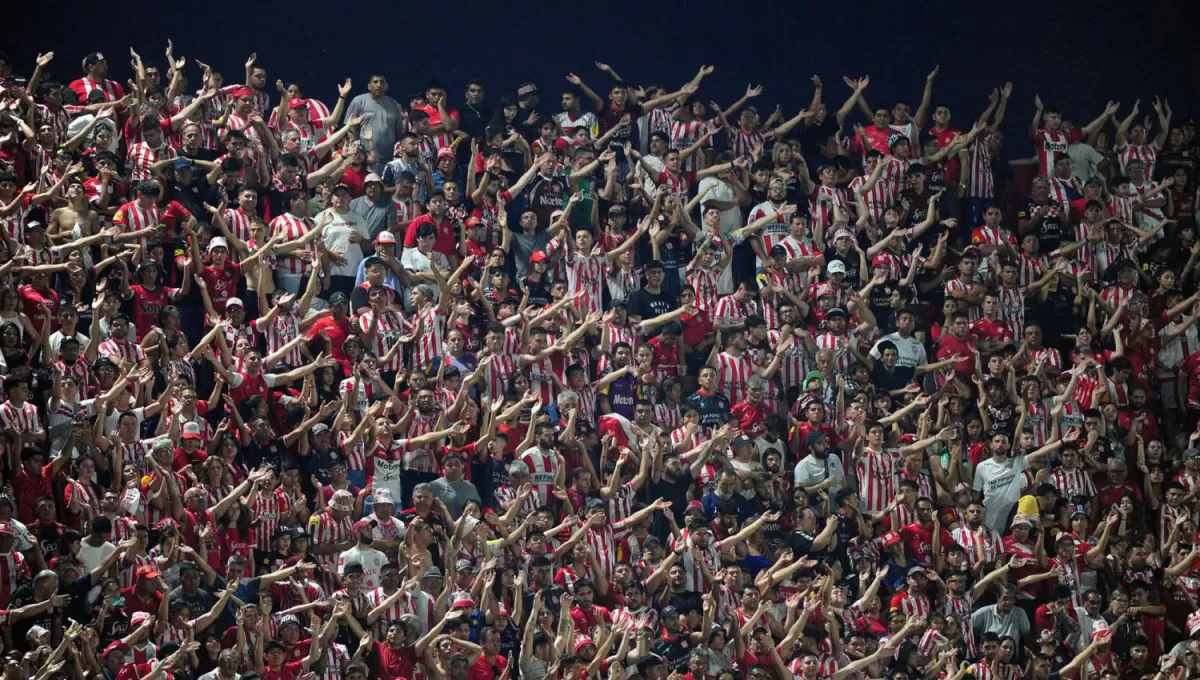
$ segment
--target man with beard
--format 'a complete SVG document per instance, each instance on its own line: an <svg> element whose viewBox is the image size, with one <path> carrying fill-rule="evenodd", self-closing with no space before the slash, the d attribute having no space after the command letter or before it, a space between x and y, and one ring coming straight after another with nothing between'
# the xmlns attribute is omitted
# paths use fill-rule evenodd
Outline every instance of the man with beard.
<svg viewBox="0 0 1200 680"><path fill-rule="evenodd" d="M665 659L668 669L672 671L681 671L686 668L691 647L703 644L712 628L717 603L711 594L705 593L702 598L703 623L695 633L684 628L684 614L674 606L664 607L661 613L661 621L662 631L660 637L653 642L651 649L653 653Z"/></svg>
<svg viewBox="0 0 1200 680"><path fill-rule="evenodd" d="M78 102L86 102L91 91L98 91L102 93L105 101L115 102L124 98L125 92L121 84L107 78L108 69L107 59L102 53L94 52L87 55L82 63L85 76L70 83L67 87L75 93Z"/></svg>
<svg viewBox="0 0 1200 680"><path fill-rule="evenodd" d="M397 219L397 213L395 204L384 190L384 183L376 173L368 173L364 179L363 187L364 195L354 198L350 203L350 210L361 217L365 222L367 230L371 238L376 239L392 225Z"/></svg>
<svg viewBox="0 0 1200 680"><path fill-rule="evenodd" d="M991 437L988 447L991 458L981 461L975 471L973 486L976 498L985 510L985 524L994 531L1000 532L1004 531L1013 506L1018 502L1024 477L1023 472L1028 469L1036 468L1047 455L1061 448L1062 440L1056 440L1028 454L1009 457L1011 448L1009 436L1003 432L996 432Z"/></svg>
<svg viewBox="0 0 1200 680"><path fill-rule="evenodd" d="M981 503L971 501L962 512L963 524L950 531L950 538L965 549L966 562L974 575L978 576L982 567L986 564L994 562L1003 551L1001 536L983 523L985 512Z"/></svg>
<svg viewBox="0 0 1200 680"><path fill-rule="evenodd" d="M813 431L804 439L808 454L799 461L794 469L793 481L797 489L803 489L804 493L811 497L823 491L827 493L832 489L832 493L836 495L841 491L845 480L845 473L840 456L831 456L831 447L828 439L822 432Z"/></svg>
<svg viewBox="0 0 1200 680"><path fill-rule="evenodd" d="M380 73L373 73L368 82L368 92L356 96L350 103L347 109L347 117L352 118L362 116L369 121L370 138L375 154L376 161L370 169L374 172L382 172L384 166L391 160L397 139L404 133L404 113L399 103L388 96L388 79Z"/></svg>

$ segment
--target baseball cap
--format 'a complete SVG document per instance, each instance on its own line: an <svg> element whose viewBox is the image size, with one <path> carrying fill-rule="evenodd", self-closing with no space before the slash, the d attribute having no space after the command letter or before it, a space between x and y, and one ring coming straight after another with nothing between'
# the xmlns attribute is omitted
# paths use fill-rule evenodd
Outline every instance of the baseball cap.
<svg viewBox="0 0 1200 680"><path fill-rule="evenodd" d="M212 238L207 248L208 252L212 252L215 248L224 248L229 251L229 245L227 241L224 237L218 236Z"/></svg>
<svg viewBox="0 0 1200 680"><path fill-rule="evenodd" d="M329 303L331 306L335 306L348 303L348 297L344 293L340 292L336 292L331 295L329 299Z"/></svg>
<svg viewBox="0 0 1200 680"><path fill-rule="evenodd" d="M442 573L438 567L434 566L429 566L426 570L421 578L441 578L443 577Z"/></svg>
<svg viewBox="0 0 1200 680"><path fill-rule="evenodd" d="M517 92L518 97L521 97L536 94L538 91L537 85L531 82L526 82L518 87Z"/></svg>
<svg viewBox="0 0 1200 680"><path fill-rule="evenodd" d="M462 597L453 601L452 608L456 609L460 607L468 607L473 609L475 605L474 601L468 597Z"/></svg>
<svg viewBox="0 0 1200 680"><path fill-rule="evenodd" d="M364 178L363 182L364 186L371 183L378 183L382 184L382 181L379 175L373 172L367 174Z"/></svg>
<svg viewBox="0 0 1200 680"><path fill-rule="evenodd" d="M700 501L693 500L689 502L685 509L685 513L693 511L698 511L704 514L704 507Z"/></svg>
<svg viewBox="0 0 1200 680"><path fill-rule="evenodd" d="M378 244L397 244L397 239L393 233L385 230L376 236L375 241Z"/></svg>
<svg viewBox="0 0 1200 680"><path fill-rule="evenodd" d="M972 490L970 484L964 482L956 485L953 492L955 496L956 495L963 492L969 492Z"/></svg>
<svg viewBox="0 0 1200 680"><path fill-rule="evenodd" d="M529 256L529 262L532 263L544 261L549 258L548 254L542 250L536 250Z"/></svg>
<svg viewBox="0 0 1200 680"><path fill-rule="evenodd" d="M1029 516L1022 513L1018 513L1012 518L1011 525L1014 526L1020 524L1032 527L1033 523Z"/></svg>
<svg viewBox="0 0 1200 680"><path fill-rule="evenodd" d="M806 389L812 381L824 381L824 374L819 371L814 371L809 372L804 378L803 385Z"/></svg>
<svg viewBox="0 0 1200 680"><path fill-rule="evenodd" d="M834 274L847 274L845 263L840 260L831 260L827 266L827 273L831 275Z"/></svg>
<svg viewBox="0 0 1200 680"><path fill-rule="evenodd" d="M1200 629L1200 610L1199 610L1192 613L1187 617L1186 624L1189 636L1194 636Z"/></svg>
<svg viewBox="0 0 1200 680"><path fill-rule="evenodd" d="M289 106L290 109L307 109L307 103L304 99L300 98L295 98L290 101Z"/></svg>
<svg viewBox="0 0 1200 680"><path fill-rule="evenodd" d="M184 424L182 434L182 439L189 439L198 440L202 439L201 430L199 424L194 422L188 422Z"/></svg>
<svg viewBox="0 0 1200 680"><path fill-rule="evenodd" d="M192 169L192 164L190 159L182 157L175 159L173 164L173 168L177 170L182 169Z"/></svg>
<svg viewBox="0 0 1200 680"><path fill-rule="evenodd" d="M901 539L898 533L894 531L888 531L880 537L881 542L884 548L890 547L900 541Z"/></svg>
<svg viewBox="0 0 1200 680"><path fill-rule="evenodd" d="M288 625L295 625L298 627L300 626L300 622L297 616L290 614L284 616L280 619L279 628Z"/></svg>
<svg viewBox="0 0 1200 680"><path fill-rule="evenodd" d="M459 559L455 564L455 570L458 572L468 572L472 573L478 570L475 563L467 559Z"/></svg>
<svg viewBox="0 0 1200 680"><path fill-rule="evenodd" d="M153 579L159 578L160 574L156 568L148 564L137 569L135 573L135 578L138 579L144 578Z"/></svg>
<svg viewBox="0 0 1200 680"><path fill-rule="evenodd" d="M845 310L841 308L833 308L826 312L826 318L840 317L845 318L848 316Z"/></svg>
<svg viewBox="0 0 1200 680"><path fill-rule="evenodd" d="M809 433L805 439L805 444L810 447L820 443L826 439L824 433L817 431Z"/></svg>
<svg viewBox="0 0 1200 680"><path fill-rule="evenodd" d="M114 652L119 652L123 654L128 653L129 648L119 640L110 643L103 651L102 656L106 656Z"/></svg>
<svg viewBox="0 0 1200 680"><path fill-rule="evenodd" d="M239 307L244 309L244 303L240 298L236 297L232 297L227 300L225 305L227 309L234 307Z"/></svg>

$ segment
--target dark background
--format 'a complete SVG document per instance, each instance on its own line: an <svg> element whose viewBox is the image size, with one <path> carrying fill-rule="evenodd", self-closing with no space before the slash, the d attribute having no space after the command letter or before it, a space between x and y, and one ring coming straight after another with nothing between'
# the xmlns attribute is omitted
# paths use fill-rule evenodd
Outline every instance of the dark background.
<svg viewBox="0 0 1200 680"><path fill-rule="evenodd" d="M782 103L789 117L812 98L811 75L823 76L829 108L836 109L849 93L841 76L870 74L872 82L865 95L872 105L888 105L900 98L917 108L926 72L941 64L933 101L951 106L954 126L964 128L984 109L989 90L1011 80L1015 86L1005 126L1016 152L1025 153L1024 131L1032 114L1034 93L1062 107L1066 116L1083 124L1097 115L1109 98L1122 102L1119 117L1141 96L1145 115L1155 94L1169 97L1177 123L1200 112L1194 33L1200 22L1200 3L1171 0L1076 2L1018 0L1001 4L947 1L830 3L796 2L713 2L486 3L475 0L454 3L324 2L149 2L85 3L17 2L1 47L10 54L17 74L29 75L37 52L55 51L50 74L64 83L79 77L81 57L95 49L109 56L110 76L123 82L130 74L128 47L134 44L145 59L162 64L166 37L173 38L176 55L188 57L189 88L199 87L198 57L224 73L226 84L242 81L246 56L256 51L267 71L273 100L275 78L299 81L308 95L333 104L336 85L351 76L357 94L363 92L371 69L388 75L391 95L402 102L434 77L446 83L453 104L461 103L466 78L482 78L491 102L528 79L540 85L543 111L556 111L566 72L574 71L603 96L610 81L592 62L605 61L632 83L677 87L691 78L702 62L716 65L697 97L729 105L752 82L766 87L756 104L765 112Z"/></svg>

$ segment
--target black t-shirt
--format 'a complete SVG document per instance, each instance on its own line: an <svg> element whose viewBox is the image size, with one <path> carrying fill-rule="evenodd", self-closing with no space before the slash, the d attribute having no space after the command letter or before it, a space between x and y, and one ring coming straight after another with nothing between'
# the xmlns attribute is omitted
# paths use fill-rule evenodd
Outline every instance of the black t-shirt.
<svg viewBox="0 0 1200 680"><path fill-rule="evenodd" d="M628 304L628 315L640 317L643 321L672 311L677 308L676 299L665 291L657 294L643 288L631 294Z"/></svg>
<svg viewBox="0 0 1200 680"><path fill-rule="evenodd" d="M674 481L667 480L665 476L657 482L650 482L650 494L652 498L663 498L670 502L677 521L681 523L683 519L683 511L688 502L688 491L693 483L693 477L689 466L681 464L680 476Z"/></svg>
<svg viewBox="0 0 1200 680"><path fill-rule="evenodd" d="M646 113L643 105L626 103L622 109L615 109L611 103L606 103L596 113L599 123L601 133L605 133L621 123L622 116L629 114L631 123L622 126L612 138L608 147L616 152L616 160L620 162L624 161L624 146L627 141L636 149L640 144L636 121Z"/></svg>
<svg viewBox="0 0 1200 680"><path fill-rule="evenodd" d="M203 205L209 191L209 183L202 177L195 177L190 185L184 186L177 183L172 183L171 194L172 198L184 206L199 221L209 221L210 217Z"/></svg>
<svg viewBox="0 0 1200 680"><path fill-rule="evenodd" d="M862 273L860 270L860 259L858 253L852 249L844 256L837 253L836 249L831 246L825 250L824 255L827 264L834 261L842 262L845 266L846 271L844 281L845 285L855 288L859 288Z"/></svg>
<svg viewBox="0 0 1200 680"><path fill-rule="evenodd" d="M1035 208L1040 208L1047 211L1034 230L1040 241L1039 252L1049 252L1059 247L1066 232L1066 228L1063 216L1059 210L1054 205L1038 206L1031 200L1026 202L1018 212L1017 216L1018 220L1031 220Z"/></svg>
<svg viewBox="0 0 1200 680"><path fill-rule="evenodd" d="M77 612L72 609L73 604L86 602L86 590L82 593L77 595L69 590L72 584L64 584L60 583L60 594L72 595L72 601L67 607L51 608L39 614L15 622L10 622L11 640L17 649L28 650L27 633L35 624L53 632L55 620L63 622L63 615L68 609L72 610L71 616L81 622L90 620L86 615L86 610ZM7 609L11 610L20 608L38 602L34 597L32 581L14 590ZM84 577L86 581L90 582L90 577Z"/></svg>
<svg viewBox="0 0 1200 680"><path fill-rule="evenodd" d="M912 382L915 373L913 368L896 365L893 371L888 371L884 366L881 360L875 360L870 380L877 388L887 391L902 389Z"/></svg>
<svg viewBox="0 0 1200 680"><path fill-rule="evenodd" d="M254 438L242 450L243 462L252 469L264 464L268 464L278 468L283 458L288 454L288 449L282 438L278 437L263 443Z"/></svg>
<svg viewBox="0 0 1200 680"><path fill-rule="evenodd" d="M692 644L683 636L676 638L667 638L665 633L651 644L651 651L664 658L669 673L677 671L683 672L687 667L691 656ZM700 600L700 595L696 594L695 599ZM691 594L682 594L685 598Z"/></svg>

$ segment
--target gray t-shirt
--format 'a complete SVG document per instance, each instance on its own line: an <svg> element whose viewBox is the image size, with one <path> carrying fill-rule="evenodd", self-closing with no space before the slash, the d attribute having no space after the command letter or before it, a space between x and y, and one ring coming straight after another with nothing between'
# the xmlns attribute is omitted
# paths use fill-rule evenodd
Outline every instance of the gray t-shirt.
<svg viewBox="0 0 1200 680"><path fill-rule="evenodd" d="M1072 173L1081 183L1085 183L1096 175L1096 166L1105 160L1105 156L1093 147L1085 142L1078 142L1069 146L1067 153L1073 163Z"/></svg>
<svg viewBox="0 0 1200 680"><path fill-rule="evenodd" d="M464 481L452 482L443 477L429 483L430 489L434 495L442 500L452 515L451 519L456 519L461 516L467 502L474 500L481 503L481 499L476 488L472 483Z"/></svg>
<svg viewBox="0 0 1200 680"><path fill-rule="evenodd" d="M353 199L350 204L350 210L364 219L370 236L372 240L392 225L396 220L396 209L389 195L381 195L373 204L365 195Z"/></svg>
<svg viewBox="0 0 1200 680"><path fill-rule="evenodd" d="M391 160L396 142L403 131L404 114L399 104L389 96L377 101L369 92L357 96L351 101L347 110L347 121L359 115L365 115L364 127L369 128L373 136L374 149L377 155L377 162L371 165L371 171L380 173L387 162Z"/></svg>
<svg viewBox="0 0 1200 680"><path fill-rule="evenodd" d="M994 632L1001 638L1010 637L1016 640L1021 640L1023 635L1030 631L1030 622L1024 610L1014 606L1008 614L1003 616L997 612L997 605L989 605L976 610L971 616L971 625L975 635L980 636L988 632Z"/></svg>
<svg viewBox="0 0 1200 680"><path fill-rule="evenodd" d="M530 236L520 231L514 231L511 243L515 265L516 278L520 278L526 274L531 254L535 251L544 249L550 240L550 231L543 229Z"/></svg>
<svg viewBox="0 0 1200 680"><path fill-rule="evenodd" d="M982 492L982 503L985 510L985 523L991 530L1004 534L1009 514L1013 506L1019 501L1024 479L1023 473L1027 468L1026 456L1022 456L999 463L991 458L981 461L974 474L973 489Z"/></svg>

